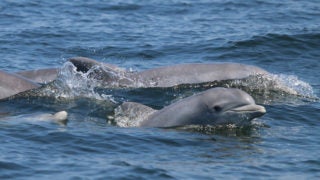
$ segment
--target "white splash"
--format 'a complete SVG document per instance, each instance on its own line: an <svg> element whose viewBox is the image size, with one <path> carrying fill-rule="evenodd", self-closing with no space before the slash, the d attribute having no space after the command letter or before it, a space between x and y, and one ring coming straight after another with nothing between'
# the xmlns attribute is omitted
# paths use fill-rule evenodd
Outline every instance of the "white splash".
<svg viewBox="0 0 320 180"><path fill-rule="evenodd" d="M112 96L103 94L101 95L95 90L97 87L101 87L101 82L98 80L90 78L90 74L98 68L99 67L94 67L89 70L89 71L85 73L77 71L76 67L71 63L70 62L66 62L60 70L58 76L57 80L54 83L55 88L55 92L54 93L55 97L70 98L80 97L93 98L99 100L103 100L107 99L113 101Z"/></svg>
<svg viewBox="0 0 320 180"><path fill-rule="evenodd" d="M265 75L258 75L250 76L249 78L241 80L235 80L228 84L232 87L242 87L245 89L250 91L257 90L261 92L268 93L276 93L280 95L293 95L301 97L313 98L316 97L310 84L307 83L301 80L299 80L297 76L281 74L269 74Z"/></svg>
<svg viewBox="0 0 320 180"><path fill-rule="evenodd" d="M301 80L299 80L297 76L291 75L280 74L278 75L274 74L276 75L273 75L273 78L278 81L279 88L283 88L282 89L286 88L291 91L296 93L294 94L297 95L304 97L316 97L316 96L311 85Z"/></svg>

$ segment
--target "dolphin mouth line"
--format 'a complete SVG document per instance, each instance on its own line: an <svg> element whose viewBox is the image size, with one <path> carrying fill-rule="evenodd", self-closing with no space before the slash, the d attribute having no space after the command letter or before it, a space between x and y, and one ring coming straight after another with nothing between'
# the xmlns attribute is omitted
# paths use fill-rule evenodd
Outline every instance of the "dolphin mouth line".
<svg viewBox="0 0 320 180"><path fill-rule="evenodd" d="M235 112L239 112L246 113L244 112L253 113L258 113L265 114L266 112L266 111L265 107L258 105L246 105L242 106L235 108L228 110L230 111Z"/></svg>

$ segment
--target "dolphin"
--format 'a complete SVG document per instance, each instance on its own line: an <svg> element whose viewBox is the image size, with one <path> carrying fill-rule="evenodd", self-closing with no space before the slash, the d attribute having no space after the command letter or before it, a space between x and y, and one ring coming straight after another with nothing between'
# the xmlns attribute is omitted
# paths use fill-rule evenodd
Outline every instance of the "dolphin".
<svg viewBox="0 0 320 180"><path fill-rule="evenodd" d="M248 77L251 75L255 75L259 74L263 75L269 73L261 68L255 66L236 63L201 63L182 64L160 67L138 72L131 72L112 64L96 61L96 60L84 57L73 57L67 60L74 65L79 72L86 73L91 70L91 71L88 77L91 78L103 81L106 86L111 85L109 86L115 85L121 87L170 87L183 84L197 84L217 81L243 79ZM18 74L37 83L45 84L54 80L58 77L59 68L49 68L43 69L15 72Z"/></svg>
<svg viewBox="0 0 320 180"><path fill-rule="evenodd" d="M203 64L199 64L195 63L191 64L181 64L156 68L137 72L130 72L113 65L96 61L88 58L80 57L74 57L68 60L75 65L78 71L86 73L92 68L100 66L102 68L91 71L88 77L103 81L105 86L128 87L171 87L183 84L196 84L219 81L226 80L234 80L247 78L251 75L261 75L268 74L268 72L256 66L235 63Z"/></svg>
<svg viewBox="0 0 320 180"><path fill-rule="evenodd" d="M202 92L180 100L160 110L156 110L141 104L133 102L125 102L114 110L114 117L111 117L116 124L123 127L178 127L192 125L209 125L213 126L234 124L240 126L249 124L252 119L262 116L266 113L266 109L262 106L256 105L254 99L248 94L240 89L226 88L213 88Z"/></svg>
<svg viewBox="0 0 320 180"><path fill-rule="evenodd" d="M24 77L17 74L13 74L2 71L0 71L0 99L3 99L19 93L22 92L40 87L40 85Z"/></svg>
<svg viewBox="0 0 320 180"><path fill-rule="evenodd" d="M235 80L248 78L251 75L263 75L268 74L268 72L256 66L234 63L213 63L199 64L195 63L191 64L181 64L169 66L155 68L147 70L135 72L127 71L124 69L114 65L97 61L86 57L73 57L67 60L75 66L77 71L84 73L88 73L88 77L102 82L102 85L106 87L142 87L146 88L153 87L172 87L184 84L197 84L228 80ZM44 69L25 71L21 71L16 73L37 83L45 84L56 79L58 75L59 69L55 68L47 68L49 69Z"/></svg>
<svg viewBox="0 0 320 180"><path fill-rule="evenodd" d="M99 62L90 58L80 57L74 57L67 60L75 66L77 71L85 73L88 73L88 78L94 79L99 81L103 87L111 88L112 87L146 88L153 87L173 87L184 84L197 84L215 82L225 80L234 80L247 78L251 75L264 74L268 74L268 72L260 68L255 66L233 63L207 64L181 64L170 66L162 67L136 72L127 71L124 69L111 64ZM2 99L27 90L38 88L41 84L45 84L53 81L58 77L59 69L57 68L47 68L49 69L44 69L24 71L17 72L14 74L2 72L0 74L0 99Z"/></svg>

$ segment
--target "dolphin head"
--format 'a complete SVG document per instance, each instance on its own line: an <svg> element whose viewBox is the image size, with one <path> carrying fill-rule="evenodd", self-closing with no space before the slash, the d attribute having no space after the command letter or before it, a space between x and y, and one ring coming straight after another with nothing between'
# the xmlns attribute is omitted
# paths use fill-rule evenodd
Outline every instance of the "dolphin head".
<svg viewBox="0 0 320 180"><path fill-rule="evenodd" d="M202 123L214 125L222 125L231 124L240 125L245 125L250 123L252 119L262 116L266 113L266 109L262 106L256 105L254 99L250 95L243 91L238 89L226 88L215 88L204 92L201 94L201 98L202 106L205 110L203 113Z"/></svg>
<svg viewBox="0 0 320 180"><path fill-rule="evenodd" d="M248 125L254 118L259 117L266 113L265 108L255 104L255 102L251 96L242 90L229 88L213 88L183 99L165 107L159 111L138 103L128 102L124 103L115 110L115 121L117 124L121 124L125 123L124 126L132 126L130 125L145 127L178 127L198 125L209 125L216 126L233 124L239 126Z"/></svg>

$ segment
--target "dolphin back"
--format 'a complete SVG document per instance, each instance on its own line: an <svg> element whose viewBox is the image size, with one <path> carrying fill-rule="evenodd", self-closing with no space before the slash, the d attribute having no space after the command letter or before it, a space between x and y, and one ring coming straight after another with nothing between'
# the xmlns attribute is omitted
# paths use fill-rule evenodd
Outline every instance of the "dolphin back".
<svg viewBox="0 0 320 180"><path fill-rule="evenodd" d="M40 69L36 70L22 71L15 73L20 75L37 83L46 84L50 82L51 82L56 79L58 75L58 71L60 71L56 68L49 68L47 69Z"/></svg>
<svg viewBox="0 0 320 180"><path fill-rule="evenodd" d="M21 76L16 74L12 74L1 71L0 72L0 99L3 99L19 93L22 92L40 87L41 86Z"/></svg>
<svg viewBox="0 0 320 180"><path fill-rule="evenodd" d="M154 86L159 87L169 87L178 85L183 84L196 84L208 82L212 82L226 80L234 80L247 78L251 75L268 74L268 72L258 67L248 65L233 63L221 63L219 64L182 64L165 67L156 68L139 72L136 75L141 81L150 86Z"/></svg>

